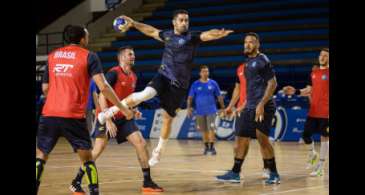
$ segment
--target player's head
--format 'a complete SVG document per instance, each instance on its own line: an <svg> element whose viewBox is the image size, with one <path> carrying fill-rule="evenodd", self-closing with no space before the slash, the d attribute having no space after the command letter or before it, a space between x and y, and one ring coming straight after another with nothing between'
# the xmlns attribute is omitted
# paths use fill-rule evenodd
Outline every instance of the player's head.
<svg viewBox="0 0 365 195"><path fill-rule="evenodd" d="M260 45L260 40L259 35L253 32L250 32L246 34L244 40L244 54L247 55L249 55L258 52Z"/></svg>
<svg viewBox="0 0 365 195"><path fill-rule="evenodd" d="M320 66L325 66L329 65L329 49L327 48L323 48L320 53L319 58L319 62Z"/></svg>
<svg viewBox="0 0 365 195"><path fill-rule="evenodd" d="M65 40L66 44L78 44L84 47L86 47L88 44L89 38L89 34L86 28L82 27L83 26L71 25L67 25L64 29L63 34L64 42Z"/></svg>
<svg viewBox="0 0 365 195"><path fill-rule="evenodd" d="M185 32L188 31L189 27L189 15L187 11L185 10L175 10L173 13L173 18L172 22L174 27L174 30L180 34Z"/></svg>
<svg viewBox="0 0 365 195"><path fill-rule="evenodd" d="M132 46L126 45L127 46L120 47L118 50L118 60L119 64L133 66L135 62L135 57L134 50Z"/></svg>
<svg viewBox="0 0 365 195"><path fill-rule="evenodd" d="M201 79L208 79L209 75L209 70L208 66L204 65L200 66L200 73L199 74Z"/></svg>

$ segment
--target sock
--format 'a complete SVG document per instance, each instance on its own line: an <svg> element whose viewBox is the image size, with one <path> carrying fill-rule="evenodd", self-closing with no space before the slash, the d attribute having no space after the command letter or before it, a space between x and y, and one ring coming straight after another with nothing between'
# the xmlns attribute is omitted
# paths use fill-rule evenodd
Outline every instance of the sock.
<svg viewBox="0 0 365 195"><path fill-rule="evenodd" d="M150 174L150 168L142 168L142 170L144 178L144 183L152 181Z"/></svg>
<svg viewBox="0 0 365 195"><path fill-rule="evenodd" d="M234 158L234 165L232 169L232 171L236 173L240 173L241 171L241 167L243 163L244 160L242 159Z"/></svg>
<svg viewBox="0 0 365 195"><path fill-rule="evenodd" d="M206 149L209 149L209 143L207 142L204 143Z"/></svg>
<svg viewBox="0 0 365 195"><path fill-rule="evenodd" d="M329 141L325 141L327 142L321 142L320 153L320 162L322 166L327 156L329 148Z"/></svg>
<svg viewBox="0 0 365 195"><path fill-rule="evenodd" d="M168 139L163 139L161 136L158 143L158 144L156 148L156 152L157 150L158 152L164 149L167 143Z"/></svg>
<svg viewBox="0 0 365 195"><path fill-rule="evenodd" d="M264 169L269 169L269 167L267 161L264 159L263 158Z"/></svg>
<svg viewBox="0 0 365 195"><path fill-rule="evenodd" d="M86 174L88 183L89 185L90 194L98 194L99 190L98 179L98 175L96 167L94 162L93 161L89 161L84 163L83 170Z"/></svg>
<svg viewBox="0 0 365 195"><path fill-rule="evenodd" d="M81 183L82 181L82 179L85 173L81 167L80 167L78 172L75 178L74 177L74 181Z"/></svg>
<svg viewBox="0 0 365 195"><path fill-rule="evenodd" d="M210 142L210 149L213 149L214 147L214 142Z"/></svg>
<svg viewBox="0 0 365 195"><path fill-rule="evenodd" d="M273 159L264 159L264 161L266 161L268 167L270 171L270 172L277 173L276 163L275 161L275 157L271 158Z"/></svg>
<svg viewBox="0 0 365 195"><path fill-rule="evenodd" d="M38 191L41 179L42 174L44 169L45 161L43 159L37 158L36 159L36 194L38 194Z"/></svg>

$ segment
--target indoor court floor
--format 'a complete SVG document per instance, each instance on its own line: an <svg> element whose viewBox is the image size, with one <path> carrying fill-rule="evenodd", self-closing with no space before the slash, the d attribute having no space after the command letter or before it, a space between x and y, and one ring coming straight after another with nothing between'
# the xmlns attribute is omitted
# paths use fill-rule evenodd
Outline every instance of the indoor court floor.
<svg viewBox="0 0 365 195"><path fill-rule="evenodd" d="M222 183L215 180L214 176L219 175L232 168L233 162L233 141L218 141L216 144L217 156L203 156L203 142L196 140L170 140L159 164L151 168L151 176L157 184L164 188L165 192L152 194L178 195L182 194L191 195L272 195L280 194L289 195L329 195L328 160L325 166L324 177L309 177L310 170L305 170L307 154L304 145L296 142L276 142L274 146L278 170L281 177L281 185L265 185L263 178L261 180L263 164L258 144L254 139L251 143L250 150L242 168L241 177L244 177L240 184ZM98 171L101 195L125 195L142 194L141 187L143 178L134 148L127 142L119 145L112 139L108 146L96 163ZM47 163L42 178L42 182L39 191L39 195L64 195L71 194L68 188L80 165L77 155L73 152L71 147L64 138L60 138ZM157 139L147 140L150 154L152 146L156 147ZM316 146L316 150L319 151L319 142ZM84 189L87 189L87 185L83 185ZM85 177L82 183L86 183Z"/></svg>

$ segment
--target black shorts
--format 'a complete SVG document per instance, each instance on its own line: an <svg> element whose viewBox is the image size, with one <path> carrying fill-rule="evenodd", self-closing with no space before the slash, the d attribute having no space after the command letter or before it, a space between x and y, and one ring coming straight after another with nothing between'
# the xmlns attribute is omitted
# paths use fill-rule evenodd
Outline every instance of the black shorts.
<svg viewBox="0 0 365 195"><path fill-rule="evenodd" d="M139 131L139 130L134 120L135 119L130 120L122 119L113 119L113 121L115 124L117 128L117 133L116 137L115 137L118 144L120 144L126 141L127 141L127 137L134 132ZM94 137L98 137L101 135L105 135L106 131L106 125L101 125L98 120L95 126L95 130ZM109 134L108 137L109 139Z"/></svg>
<svg viewBox="0 0 365 195"><path fill-rule="evenodd" d="M160 99L160 105L171 117L175 117L177 111L181 106L186 97L188 91L186 89L176 86L178 85L173 84L171 80L159 73L157 73L154 77L148 84L147 86L149 86L155 89Z"/></svg>
<svg viewBox="0 0 365 195"><path fill-rule="evenodd" d="M86 125L86 119L77 119L57 117L40 117L38 129L37 140L37 146L40 150L46 154L49 154L53 149L57 142L59 137L61 136L65 137L75 151L79 149L88 150L92 149L92 143Z"/></svg>
<svg viewBox="0 0 365 195"><path fill-rule="evenodd" d="M240 116L237 116L235 124L236 136L243 137L257 138L256 137L256 129L257 129L269 137L270 131L272 127L272 121L275 115L276 108L274 103L270 101L270 102L265 105L264 110L264 120L261 122L256 122L255 120L256 110L254 109L249 109L245 108L241 113Z"/></svg>
<svg viewBox="0 0 365 195"><path fill-rule="evenodd" d="M329 135L329 119L325 118L318 118L310 117L308 116L305 123L304 128L303 136L311 137L314 133L319 133L322 135L320 136L328 137Z"/></svg>

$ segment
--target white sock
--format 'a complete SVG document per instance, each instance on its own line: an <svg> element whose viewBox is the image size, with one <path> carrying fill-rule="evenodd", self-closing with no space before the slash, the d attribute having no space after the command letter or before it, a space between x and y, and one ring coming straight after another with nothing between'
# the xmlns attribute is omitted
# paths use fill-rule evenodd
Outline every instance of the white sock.
<svg viewBox="0 0 365 195"><path fill-rule="evenodd" d="M121 103L125 108L129 108L129 106L127 104L126 99L123 99L121 102Z"/></svg>
<svg viewBox="0 0 365 195"><path fill-rule="evenodd" d="M329 141L324 141L326 142L321 142L320 153L320 163L324 164L323 163L325 160L327 156L329 149Z"/></svg>
<svg viewBox="0 0 365 195"><path fill-rule="evenodd" d="M154 149L158 152L164 149L168 141L168 139L164 139L161 137L160 136L159 141L157 147Z"/></svg>

